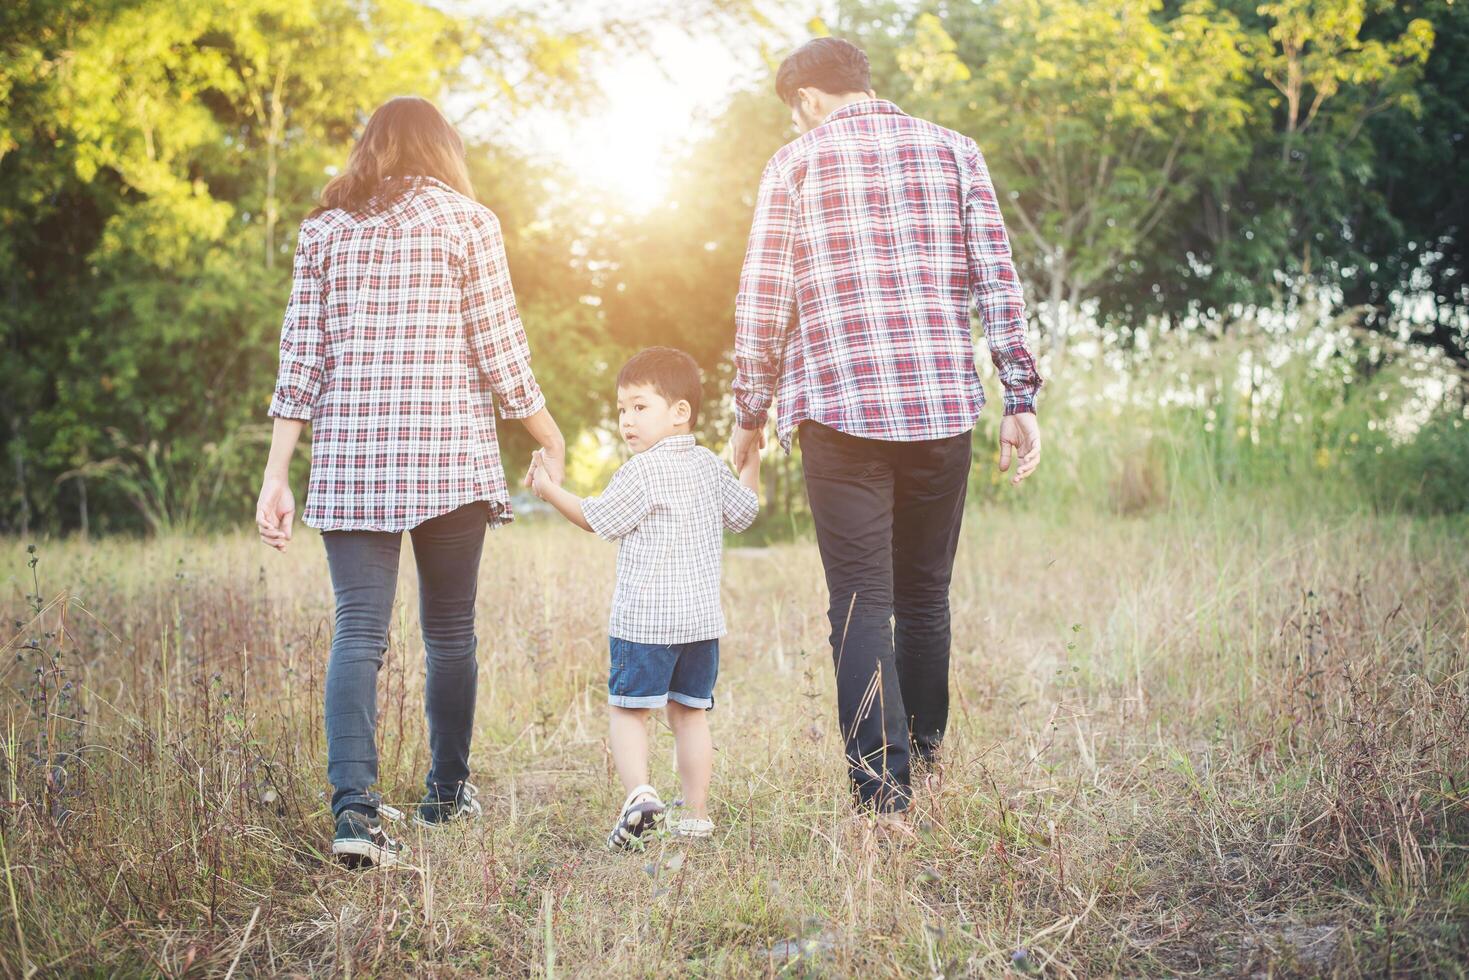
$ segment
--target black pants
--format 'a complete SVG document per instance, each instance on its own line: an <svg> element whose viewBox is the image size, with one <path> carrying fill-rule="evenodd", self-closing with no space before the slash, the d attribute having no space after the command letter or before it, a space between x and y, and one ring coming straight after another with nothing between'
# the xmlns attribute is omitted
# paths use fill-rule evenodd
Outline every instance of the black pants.
<svg viewBox="0 0 1469 980"><path fill-rule="evenodd" d="M939 747L947 724L950 641L949 589L965 500L971 457L971 433L922 442L889 442L854 437L813 422L803 422L799 432L806 487L830 594L829 619L837 685L838 711L852 783L861 802L882 811L900 811L908 807L910 754L930 760Z"/></svg>

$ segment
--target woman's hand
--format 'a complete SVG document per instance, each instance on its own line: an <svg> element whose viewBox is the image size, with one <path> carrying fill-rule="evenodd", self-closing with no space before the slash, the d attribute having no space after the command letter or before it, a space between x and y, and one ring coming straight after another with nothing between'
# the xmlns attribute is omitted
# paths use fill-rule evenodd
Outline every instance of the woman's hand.
<svg viewBox="0 0 1469 980"><path fill-rule="evenodd" d="M551 482L559 486L564 481L565 469L564 456L543 448L534 451L531 465L524 480L524 486L535 490L534 481L537 470L543 470Z"/></svg>
<svg viewBox="0 0 1469 980"><path fill-rule="evenodd" d="M292 536L295 502L287 480L282 476L267 473L263 481L257 505L256 522L262 542L283 553Z"/></svg>
<svg viewBox="0 0 1469 980"><path fill-rule="evenodd" d="M527 478L534 493L542 500L547 499L547 489L551 486L560 486L562 476L553 473L549 465L547 456L543 450L536 450L533 455L532 462Z"/></svg>

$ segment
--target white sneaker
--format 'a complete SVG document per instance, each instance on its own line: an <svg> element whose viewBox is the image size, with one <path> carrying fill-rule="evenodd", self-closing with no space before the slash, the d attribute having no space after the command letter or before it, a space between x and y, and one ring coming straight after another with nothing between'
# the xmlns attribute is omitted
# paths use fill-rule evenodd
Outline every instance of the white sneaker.
<svg viewBox="0 0 1469 980"><path fill-rule="evenodd" d="M712 836L714 825L712 821L706 819L690 818L682 818L674 826L674 831L678 837L696 839L706 839Z"/></svg>
<svg viewBox="0 0 1469 980"><path fill-rule="evenodd" d="M646 784L635 787L629 794L621 810L616 825L606 841L609 850L621 850L635 845L641 837L664 818L665 807L654 788Z"/></svg>

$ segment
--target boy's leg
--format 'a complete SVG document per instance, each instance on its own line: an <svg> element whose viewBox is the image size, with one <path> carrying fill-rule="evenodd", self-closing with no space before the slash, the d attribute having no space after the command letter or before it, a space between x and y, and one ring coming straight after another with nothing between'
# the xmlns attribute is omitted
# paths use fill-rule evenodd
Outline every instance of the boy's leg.
<svg viewBox="0 0 1469 980"><path fill-rule="evenodd" d="M322 534L335 596L334 630L325 686L324 710L328 752L328 779L333 787L332 810L336 816L349 807L375 812L379 798L368 790L378 779L378 761L375 738L378 674L387 645L400 554L401 534L364 531L330 531Z"/></svg>
<svg viewBox="0 0 1469 980"><path fill-rule="evenodd" d="M893 613L893 574L892 559L894 471L888 457L890 444L850 436L809 421L800 425L802 465L819 548L830 593L829 618L836 675L839 718L851 778L862 803L883 812L905 811L909 804L909 740L902 696L896 673L890 621Z"/></svg>
<svg viewBox="0 0 1469 980"><path fill-rule="evenodd" d="M707 820L707 800L712 771L712 744L707 716L714 703L713 694L719 668L719 642L717 638L674 645L678 655L668 685L667 719L675 737L675 752L685 806L695 819Z"/></svg>
<svg viewBox="0 0 1469 980"><path fill-rule="evenodd" d="M475 609L478 571L487 524L487 504L478 501L425 522L410 531L419 578L421 626L426 654L425 706L432 762L425 782L429 792L446 801L455 799L468 774L477 684Z"/></svg>
<svg viewBox="0 0 1469 980"><path fill-rule="evenodd" d="M933 762L946 729L949 706L949 671L951 638L949 592L965 502L972 451L971 434L967 432L950 438L906 445L899 450L896 476L893 573L895 608L895 645L897 672L915 757Z"/></svg>
<svg viewBox="0 0 1469 980"><path fill-rule="evenodd" d="M619 777L623 785L624 792L630 792L636 787L649 784L649 743L647 725L650 709L621 707L609 705L609 748Z"/></svg>
<svg viewBox="0 0 1469 980"><path fill-rule="evenodd" d="M670 699L667 708L667 717L675 739L675 750L684 806L691 816L699 820L707 819L707 797L712 774L712 741L705 708L693 708Z"/></svg>

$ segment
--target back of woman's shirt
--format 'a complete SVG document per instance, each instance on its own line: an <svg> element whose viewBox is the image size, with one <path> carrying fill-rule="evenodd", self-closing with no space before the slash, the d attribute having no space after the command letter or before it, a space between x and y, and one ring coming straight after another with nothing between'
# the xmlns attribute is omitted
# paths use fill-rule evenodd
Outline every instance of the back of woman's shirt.
<svg viewBox="0 0 1469 980"><path fill-rule="evenodd" d="M295 262L293 291L282 329L280 371L269 415L312 421L312 460L304 522L322 530L402 531L473 501L489 501L492 525L510 519L508 493L494 426L494 401L505 418L525 418L544 408L544 398L530 370L528 347L515 302L498 222L492 212L431 177L410 177L397 200L362 214L330 209L303 222Z"/></svg>

